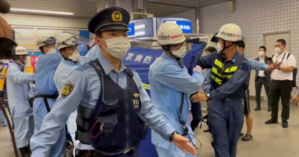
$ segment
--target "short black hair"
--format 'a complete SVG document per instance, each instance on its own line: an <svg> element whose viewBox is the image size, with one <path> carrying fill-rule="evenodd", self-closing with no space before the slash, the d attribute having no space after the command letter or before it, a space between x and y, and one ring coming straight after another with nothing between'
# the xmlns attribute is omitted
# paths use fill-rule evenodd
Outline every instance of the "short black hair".
<svg viewBox="0 0 299 157"><path fill-rule="evenodd" d="M245 42L242 40L238 41L237 40L236 44L238 47L246 49L245 48Z"/></svg>
<svg viewBox="0 0 299 157"><path fill-rule="evenodd" d="M100 31L96 33L96 37L97 36L101 38L104 37L102 35L102 31Z"/></svg>
<svg viewBox="0 0 299 157"><path fill-rule="evenodd" d="M212 46L208 46L205 50L206 53L207 51L211 53L216 52L217 52L217 49L216 48Z"/></svg>
<svg viewBox="0 0 299 157"><path fill-rule="evenodd" d="M263 51L267 51L267 50L265 46L260 46L259 49L261 49L261 48L265 50Z"/></svg>
<svg viewBox="0 0 299 157"><path fill-rule="evenodd" d="M275 42L279 42L283 45L286 46L286 41L283 39L279 39Z"/></svg>

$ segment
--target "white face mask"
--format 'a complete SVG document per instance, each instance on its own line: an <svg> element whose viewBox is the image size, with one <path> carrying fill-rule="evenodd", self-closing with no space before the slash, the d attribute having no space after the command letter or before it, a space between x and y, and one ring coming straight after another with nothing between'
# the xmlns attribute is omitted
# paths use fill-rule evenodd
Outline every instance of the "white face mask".
<svg viewBox="0 0 299 157"><path fill-rule="evenodd" d="M186 46L181 46L180 49L176 50L174 50L172 51L172 55L173 55L179 58L183 58L185 56L187 51L186 50Z"/></svg>
<svg viewBox="0 0 299 157"><path fill-rule="evenodd" d="M264 55L264 52L263 51L259 51L258 54L259 58L260 57Z"/></svg>
<svg viewBox="0 0 299 157"><path fill-rule="evenodd" d="M125 56L127 52L131 47L131 45L128 38L124 37L120 36L122 37L119 37L108 39L105 40L107 45L107 48L103 47L108 53L116 58L121 59Z"/></svg>
<svg viewBox="0 0 299 157"><path fill-rule="evenodd" d="M281 51L282 50L278 47L275 47L274 50L275 53L280 53Z"/></svg>
<svg viewBox="0 0 299 157"><path fill-rule="evenodd" d="M55 48L51 48L46 54L46 55L51 54L56 54L56 49Z"/></svg>
<svg viewBox="0 0 299 157"><path fill-rule="evenodd" d="M72 55L67 57L69 59L75 62L77 62L79 60L80 56L79 52L78 51L77 49Z"/></svg>
<svg viewBox="0 0 299 157"><path fill-rule="evenodd" d="M222 46L219 41L218 43L217 41L217 50L218 52L223 50Z"/></svg>

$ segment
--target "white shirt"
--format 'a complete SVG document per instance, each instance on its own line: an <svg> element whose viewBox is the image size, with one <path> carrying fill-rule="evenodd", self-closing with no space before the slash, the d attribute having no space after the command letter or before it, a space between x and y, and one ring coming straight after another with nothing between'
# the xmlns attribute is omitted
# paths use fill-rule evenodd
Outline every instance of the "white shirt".
<svg viewBox="0 0 299 157"><path fill-rule="evenodd" d="M264 70L259 70L258 72L258 76L261 77L265 77L265 75ZM261 63L265 63L265 56L264 58L260 57L259 56L259 60Z"/></svg>
<svg viewBox="0 0 299 157"><path fill-rule="evenodd" d="M279 55L278 53L273 56L273 60L274 64L276 61L281 62L282 62L281 67L285 67L290 66L296 67L296 60L293 54L290 54L290 55L288 58L289 52L286 52L286 51ZM293 72L284 72L280 70L276 69L272 71L271 75L271 79L274 80L293 80Z"/></svg>

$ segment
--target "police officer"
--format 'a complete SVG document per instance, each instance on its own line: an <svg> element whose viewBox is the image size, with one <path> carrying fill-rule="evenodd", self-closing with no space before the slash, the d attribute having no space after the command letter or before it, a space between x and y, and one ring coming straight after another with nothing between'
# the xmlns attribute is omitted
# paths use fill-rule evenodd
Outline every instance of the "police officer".
<svg viewBox="0 0 299 157"><path fill-rule="evenodd" d="M67 33L63 33L57 37L57 48L62 56L61 62L60 63L54 75L54 82L59 93L62 89L67 79L71 72L75 70L76 68L85 63L86 63L85 57L80 57L77 46L78 46L78 39L77 37ZM75 143L76 139L75 141L76 121L77 113L75 110L70 116L67 123L68 132L70 133L71 137L69 140L73 141Z"/></svg>
<svg viewBox="0 0 299 157"><path fill-rule="evenodd" d="M17 147L20 151L23 157L30 157L29 141L34 131L34 121L32 113L32 109L29 104L29 82L34 81L34 74L23 73L25 67L28 54L27 50L21 46L17 46L15 55L13 58L13 62L10 66L7 71L7 84L8 102L12 109L12 117L14 124L14 131L16 142Z"/></svg>
<svg viewBox="0 0 299 157"><path fill-rule="evenodd" d="M39 48L44 55L39 56L36 66L35 81L35 95L33 103L33 110L35 125L35 133L40 130L42 122L46 114L51 110L58 95L58 92L54 83L53 77L56 70L62 58L60 53L56 53L56 38L52 36L43 36L38 40L37 44ZM56 157L61 156L64 152L65 142L59 142L55 146L55 151L51 152L51 156ZM65 141L65 135L61 135L60 140Z"/></svg>
<svg viewBox="0 0 299 157"><path fill-rule="evenodd" d="M204 77L199 66L196 66L193 70L193 76L189 75L187 68L182 63L182 59L186 54L186 48L185 41L186 39L180 27L174 23L169 22L162 24L158 30L158 44L163 48L163 55L150 66L149 75L149 81L151 85L151 94L153 102L158 105L159 109L163 112L163 116L170 125L177 130L176 134L179 134L188 138L195 144L193 132L190 125L189 118L189 110L191 106L189 98L190 95L198 91L203 81ZM156 148L157 152L160 157L172 157L195 156L193 155L187 154L176 148L176 146L167 139L163 138L160 134L155 131L152 131L152 141Z"/></svg>
<svg viewBox="0 0 299 157"><path fill-rule="evenodd" d="M96 157L109 156L125 157L132 156L137 156L139 142L146 137L147 124L162 136L166 140L172 140L176 146L186 152L196 153L195 149L189 142L189 140L175 133L176 129L166 122L160 112L151 101L142 85L139 75L123 64L120 58L123 58L130 47L128 36L127 38L128 25L130 17L128 12L122 8L118 7L110 7L101 11L94 16L89 23L88 28L90 32L97 34L95 39L101 50L100 56L95 60L78 68L72 72L62 90L52 110L46 117L41 130L31 138L31 148L33 157L48 156L51 151L55 151L54 146L59 137L59 132L63 129L68 117L73 111L78 110L77 123L77 133L80 143L77 147L76 156L92 156Z"/></svg>
<svg viewBox="0 0 299 157"><path fill-rule="evenodd" d="M243 114L242 98L249 79L250 70L250 66L247 59L243 56L237 53L237 49L236 42L241 40L241 30L239 26L235 24L225 24L220 29L216 36L219 40L217 43L217 47L221 50L219 54L215 53L201 58L198 63L202 68L211 68L211 92L206 94L196 94L190 99L195 102L200 101L206 101L210 99L208 124L213 135L213 140L212 144L215 151L216 157L236 157L237 142L241 131L244 119Z"/></svg>

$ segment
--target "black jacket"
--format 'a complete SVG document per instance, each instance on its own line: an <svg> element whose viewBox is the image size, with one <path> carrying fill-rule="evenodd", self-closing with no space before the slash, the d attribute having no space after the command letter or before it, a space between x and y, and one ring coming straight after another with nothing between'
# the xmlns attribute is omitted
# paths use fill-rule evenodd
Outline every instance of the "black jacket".
<svg viewBox="0 0 299 157"><path fill-rule="evenodd" d="M264 72L266 80L270 82L271 80L271 75L270 77L271 73L271 72L267 70L264 70ZM268 58L266 55L264 60L267 65L267 61L269 60L269 56ZM258 70L256 70L256 71L255 82L258 76ZM254 60L260 61L259 58L259 57Z"/></svg>

